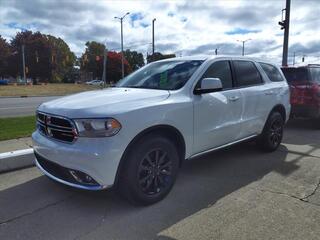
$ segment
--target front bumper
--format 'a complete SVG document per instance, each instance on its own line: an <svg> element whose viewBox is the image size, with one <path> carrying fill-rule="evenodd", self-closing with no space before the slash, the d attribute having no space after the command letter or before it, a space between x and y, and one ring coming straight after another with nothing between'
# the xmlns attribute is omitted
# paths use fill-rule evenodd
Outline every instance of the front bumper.
<svg viewBox="0 0 320 240"><path fill-rule="evenodd" d="M107 188L107 186L99 185L98 183L94 184L85 184L81 182L79 182L68 172L73 170L69 169L68 169L58 165L58 164L51 163L47 160L42 157L37 153L35 152L36 157L35 160L36 166L48 177L60 183L73 187L81 189L97 191L95 190L102 190L106 188ZM49 165L54 166L51 168L48 166ZM49 164L45 164L46 161Z"/></svg>
<svg viewBox="0 0 320 240"><path fill-rule="evenodd" d="M32 135L34 152L37 158L35 162L39 169L47 176L61 183L74 187L90 190L98 190L110 187L114 184L115 179L119 163L126 146L123 139L120 135L111 137L113 138L80 138L72 144L60 142L50 139L36 131ZM55 171L53 171L39 161L40 157L44 161L57 165L64 171L75 170L91 177L96 184L92 185L84 184L81 182L75 182L74 180L59 174Z"/></svg>

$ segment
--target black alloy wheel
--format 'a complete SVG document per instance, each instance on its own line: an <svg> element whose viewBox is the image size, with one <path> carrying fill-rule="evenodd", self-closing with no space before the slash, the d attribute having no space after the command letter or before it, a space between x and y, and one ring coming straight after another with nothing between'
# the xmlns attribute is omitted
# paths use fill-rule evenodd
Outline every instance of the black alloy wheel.
<svg viewBox="0 0 320 240"><path fill-rule="evenodd" d="M281 114L280 113L275 111L270 114L262 132L260 136L258 137L257 142L260 149L267 152L270 152L274 151L278 148L281 143L283 135L284 125L284 120Z"/></svg>
<svg viewBox="0 0 320 240"><path fill-rule="evenodd" d="M139 165L138 174L139 184L143 192L150 195L158 194L162 190L168 187L168 186L172 180L172 162L168 155L166 151L162 149L153 149L147 153L143 158Z"/></svg>
<svg viewBox="0 0 320 240"><path fill-rule="evenodd" d="M178 151L177 145L167 137L153 133L150 133L140 139L131 146L125 156L124 161L125 163L120 171L118 189L124 197L134 204L139 205L149 205L157 202L163 199L171 190L175 182L178 173L180 157Z"/></svg>
<svg viewBox="0 0 320 240"><path fill-rule="evenodd" d="M270 128L269 135L270 141L272 145L276 147L277 146L281 143L282 138L283 134L283 121L280 120L282 119L277 119L273 121Z"/></svg>

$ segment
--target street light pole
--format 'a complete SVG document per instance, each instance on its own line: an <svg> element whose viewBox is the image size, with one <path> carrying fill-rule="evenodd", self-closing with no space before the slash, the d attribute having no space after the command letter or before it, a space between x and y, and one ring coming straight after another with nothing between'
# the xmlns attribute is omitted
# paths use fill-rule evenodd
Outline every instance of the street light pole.
<svg viewBox="0 0 320 240"><path fill-rule="evenodd" d="M282 10L282 14L284 10L285 12L285 19L279 22L279 24L281 27L281 29L284 29L284 34L283 47L282 62L282 66L287 66L288 54L289 33L290 17L290 10L291 0L286 0L286 8ZM283 14L282 15L283 17Z"/></svg>
<svg viewBox="0 0 320 240"><path fill-rule="evenodd" d="M246 55L245 54L245 42L252 40L253 39L248 39L244 40L237 40L238 42L242 42L242 56Z"/></svg>
<svg viewBox="0 0 320 240"><path fill-rule="evenodd" d="M114 17L115 19L119 19L121 24L121 56L122 72L122 78L124 78L124 60L123 45L123 20L126 16L130 14L128 11L126 14L121 17Z"/></svg>
<svg viewBox="0 0 320 240"><path fill-rule="evenodd" d="M23 79L26 85L27 83L26 76L25 61L25 46L23 43L22 48L22 57L23 71Z"/></svg>
<svg viewBox="0 0 320 240"><path fill-rule="evenodd" d="M103 74L102 79L104 83L104 87L106 87L106 69L107 57L108 51L106 45L105 46L104 52L103 65Z"/></svg>
<svg viewBox="0 0 320 240"><path fill-rule="evenodd" d="M242 44L243 45L242 48L242 56L244 56L244 45L245 41L243 41Z"/></svg>
<svg viewBox="0 0 320 240"><path fill-rule="evenodd" d="M154 40L155 42L154 35L154 23L156 20L156 19L155 17L152 21L152 53L154 56L155 50L155 45Z"/></svg>
<svg viewBox="0 0 320 240"><path fill-rule="evenodd" d="M124 63L123 48L123 18L120 19L121 25L121 56L122 72L122 78L124 78Z"/></svg>

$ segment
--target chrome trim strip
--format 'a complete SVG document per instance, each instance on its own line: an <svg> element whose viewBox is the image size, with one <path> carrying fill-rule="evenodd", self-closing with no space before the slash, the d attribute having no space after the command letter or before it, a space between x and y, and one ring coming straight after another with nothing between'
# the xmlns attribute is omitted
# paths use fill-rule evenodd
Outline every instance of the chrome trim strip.
<svg viewBox="0 0 320 240"><path fill-rule="evenodd" d="M46 125L49 126L53 128L59 128L68 130L72 131L73 130L72 127L67 127L61 126L54 124L51 123Z"/></svg>
<svg viewBox="0 0 320 240"><path fill-rule="evenodd" d="M45 124L44 121L43 121L38 117L37 116L37 121L42 124Z"/></svg>
<svg viewBox="0 0 320 240"><path fill-rule="evenodd" d="M73 137L73 132L71 131L59 129L55 127L53 127L49 125L47 125L47 128L52 130L62 132L64 133L68 133L72 134Z"/></svg>
<svg viewBox="0 0 320 240"><path fill-rule="evenodd" d="M60 183L73 187L86 190L97 191L102 190L107 188L109 187L104 185L94 186L86 186L78 184L71 183L56 177L47 172L46 170L42 168L40 164L38 162L36 158L35 157L35 162L37 167L48 177Z"/></svg>
<svg viewBox="0 0 320 240"><path fill-rule="evenodd" d="M254 134L256 135L252 135L239 140L237 140L233 142L222 145L208 150L202 151L204 152L197 153L188 158L189 159L197 157L202 155L208 153L224 148L241 142L248 140L257 136L259 135Z"/></svg>
<svg viewBox="0 0 320 240"><path fill-rule="evenodd" d="M77 137L75 137L74 141L70 142L65 141L57 139L58 138L54 138L47 135L37 129L37 130L41 136L42 136L50 140L61 143L66 144L72 144L76 141Z"/></svg>
<svg viewBox="0 0 320 240"><path fill-rule="evenodd" d="M40 114L48 116L57 118L62 119L68 121L71 125L72 127L76 129L75 123L71 120L73 119L69 119L69 118L58 115L47 113L41 111L37 111L37 113L41 113Z"/></svg>

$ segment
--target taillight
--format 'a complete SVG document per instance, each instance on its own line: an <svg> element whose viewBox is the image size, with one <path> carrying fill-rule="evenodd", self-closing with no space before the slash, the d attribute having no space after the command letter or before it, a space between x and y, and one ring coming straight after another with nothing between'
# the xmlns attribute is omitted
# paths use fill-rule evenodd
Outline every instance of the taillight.
<svg viewBox="0 0 320 240"><path fill-rule="evenodd" d="M313 98L314 104L319 105L320 105L320 87L318 83L314 83L310 86L311 88L311 93L313 96Z"/></svg>
<svg viewBox="0 0 320 240"><path fill-rule="evenodd" d="M291 96L291 104L296 105L320 105L320 87L318 84L309 82L304 84L294 85L290 86Z"/></svg>

